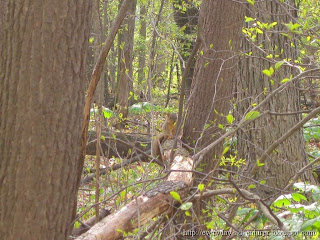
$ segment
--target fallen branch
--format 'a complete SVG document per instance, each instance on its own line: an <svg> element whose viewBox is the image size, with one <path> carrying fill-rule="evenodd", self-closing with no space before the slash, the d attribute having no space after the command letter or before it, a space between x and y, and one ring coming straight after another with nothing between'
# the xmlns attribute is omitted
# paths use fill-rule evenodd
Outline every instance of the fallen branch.
<svg viewBox="0 0 320 240"><path fill-rule="evenodd" d="M108 216L92 227L89 231L77 238L77 240L91 240L102 239L106 240L111 239L118 239L122 237L124 232L130 232L135 229L142 226L147 223L153 218L166 212L170 212L172 208L177 202L172 197L170 193L172 191L178 192L181 197L181 199L187 196L189 189L192 185L192 172L193 162L190 157L184 156L183 151L178 150L173 162L167 181L162 182L154 188L148 191L126 205L119 211ZM165 151L164 155L167 160L170 155L171 149ZM171 141L171 147L173 139L165 142Z"/></svg>

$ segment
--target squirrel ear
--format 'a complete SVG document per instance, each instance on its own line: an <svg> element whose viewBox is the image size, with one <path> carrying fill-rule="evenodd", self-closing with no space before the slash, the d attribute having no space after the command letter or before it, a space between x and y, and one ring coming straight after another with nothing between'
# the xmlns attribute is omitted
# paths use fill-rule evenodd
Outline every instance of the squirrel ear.
<svg viewBox="0 0 320 240"><path fill-rule="evenodd" d="M170 117L170 113L166 113L167 116Z"/></svg>

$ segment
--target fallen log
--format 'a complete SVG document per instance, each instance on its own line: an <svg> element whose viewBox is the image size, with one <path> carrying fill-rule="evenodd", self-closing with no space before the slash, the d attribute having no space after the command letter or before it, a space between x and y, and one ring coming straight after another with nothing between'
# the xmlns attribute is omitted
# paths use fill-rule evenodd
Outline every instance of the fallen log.
<svg viewBox="0 0 320 240"><path fill-rule="evenodd" d="M104 136L104 139L101 139L101 147L105 157L111 158L112 157L127 157L131 152L133 155L137 155L134 153L145 152L150 149L151 144L150 142L150 138L148 135L134 134L125 134L118 132L114 133L106 132L102 132L101 135ZM96 132L92 131L89 131L87 141L88 143L86 149L86 155L96 155Z"/></svg>
<svg viewBox="0 0 320 240"><path fill-rule="evenodd" d="M160 183L154 188L133 200L118 211L108 216L95 225L87 232L76 238L77 240L118 239L122 238L124 232L131 232L135 229L142 226L150 221L151 219L164 213L168 213L174 208L172 208L177 202L172 197L170 193L172 191L178 192L181 197L182 198L186 197L192 184L192 174L193 160L188 155L187 151L179 146L175 153L172 166L167 180ZM171 150L167 150L164 146L164 154L166 160L170 154ZM172 146L173 140L167 140L164 145Z"/></svg>
<svg viewBox="0 0 320 240"><path fill-rule="evenodd" d="M119 164L116 164L110 167L102 169L100 169L100 175L104 175L113 170L113 171L129 165L135 162L140 161L145 162L149 162L149 158L146 155L140 154L136 156L127 160L126 160ZM83 178L81 180L80 185L83 185L88 183L92 181L96 177L95 173L93 174L89 174ZM145 153L149 155L150 155L151 150L150 152L150 150Z"/></svg>
<svg viewBox="0 0 320 240"><path fill-rule="evenodd" d="M73 229L72 234L72 236L76 237L79 236L84 233L88 230L95 224L96 216L94 216L92 217L86 221L82 223L81 223L80 227ZM110 211L105 209L100 209L99 215L100 219L105 217L109 215L110 213Z"/></svg>

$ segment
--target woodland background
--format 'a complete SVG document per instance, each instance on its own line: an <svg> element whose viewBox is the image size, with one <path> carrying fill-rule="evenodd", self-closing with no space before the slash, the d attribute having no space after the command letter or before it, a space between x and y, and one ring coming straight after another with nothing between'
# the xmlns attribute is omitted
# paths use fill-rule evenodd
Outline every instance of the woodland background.
<svg viewBox="0 0 320 240"><path fill-rule="evenodd" d="M63 0L52 1L2 0L0 7L0 239L188 239L210 239L203 231L224 231L231 235L213 237L219 239L233 239L244 232L247 239L318 239L320 230L319 188L320 108L319 88L320 22L320 3L316 0L131 0L110 1L106 0L79 1ZM163 143L165 163L150 157L150 140L160 132L166 112L176 112L178 116L176 136ZM257 236L248 233L259 230L265 234Z"/></svg>

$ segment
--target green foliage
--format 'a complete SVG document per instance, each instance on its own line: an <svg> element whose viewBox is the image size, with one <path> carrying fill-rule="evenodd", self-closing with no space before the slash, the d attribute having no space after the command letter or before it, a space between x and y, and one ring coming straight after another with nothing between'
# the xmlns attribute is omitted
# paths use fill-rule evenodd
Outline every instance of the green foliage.
<svg viewBox="0 0 320 240"><path fill-rule="evenodd" d="M320 232L320 201L319 197L320 189L318 186L311 185L303 182L293 184L296 191L291 194L282 195L275 200L272 206L276 208L286 209L286 212L281 212L277 214L283 223L291 230L289 231L298 232L303 235L303 231L311 231Z"/></svg>
<svg viewBox="0 0 320 240"><path fill-rule="evenodd" d="M228 123L232 124L234 120L234 117L230 114L229 113L226 117L226 118L228 122Z"/></svg>
<svg viewBox="0 0 320 240"><path fill-rule="evenodd" d="M175 200L181 203L182 203L182 201L179 194L177 192L173 191L171 191L170 194Z"/></svg>
<svg viewBox="0 0 320 240"><path fill-rule="evenodd" d="M204 184L200 184L199 183L198 188L200 192L204 190L205 186Z"/></svg>
<svg viewBox="0 0 320 240"><path fill-rule="evenodd" d="M269 77L271 77L273 75L274 71L273 67L268 68L270 69L264 69L262 72Z"/></svg>
<svg viewBox="0 0 320 240"><path fill-rule="evenodd" d="M237 156L235 156L231 155L227 157L223 156L221 157L220 166L223 167L230 166L234 167L232 166L239 168L245 165L245 159L238 159Z"/></svg>
<svg viewBox="0 0 320 240"><path fill-rule="evenodd" d="M304 126L303 133L304 131L304 137L307 142L308 142L313 139L320 139L320 118L318 117L316 117L307 122Z"/></svg>
<svg viewBox="0 0 320 240"><path fill-rule="evenodd" d="M259 116L260 114L260 112L256 111L252 111L248 112L245 116L245 120L249 121L247 120L253 120Z"/></svg>
<svg viewBox="0 0 320 240"><path fill-rule="evenodd" d="M133 105L129 108L129 112L132 114L141 114L151 112L151 110L152 110L156 111L158 108L150 103L148 102L141 102Z"/></svg>

